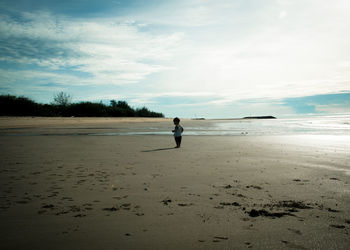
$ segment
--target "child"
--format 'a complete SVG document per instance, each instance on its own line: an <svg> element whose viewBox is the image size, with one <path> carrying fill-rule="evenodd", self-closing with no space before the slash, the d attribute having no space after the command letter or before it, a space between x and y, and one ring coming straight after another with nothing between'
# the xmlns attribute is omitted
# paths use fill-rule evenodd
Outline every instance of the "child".
<svg viewBox="0 0 350 250"><path fill-rule="evenodd" d="M179 126L180 120L178 117L174 118L173 120L175 127L175 129L171 131L174 133L174 136L176 144L176 148L180 148L182 137L182 133L184 130L180 124Z"/></svg>

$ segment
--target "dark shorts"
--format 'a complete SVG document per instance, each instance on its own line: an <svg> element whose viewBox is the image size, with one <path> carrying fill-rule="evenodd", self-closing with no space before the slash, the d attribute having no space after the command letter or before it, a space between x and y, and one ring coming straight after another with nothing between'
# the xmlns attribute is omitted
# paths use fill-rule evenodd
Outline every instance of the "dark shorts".
<svg viewBox="0 0 350 250"><path fill-rule="evenodd" d="M175 137L175 140L177 144L181 144L182 136L178 136L180 137Z"/></svg>

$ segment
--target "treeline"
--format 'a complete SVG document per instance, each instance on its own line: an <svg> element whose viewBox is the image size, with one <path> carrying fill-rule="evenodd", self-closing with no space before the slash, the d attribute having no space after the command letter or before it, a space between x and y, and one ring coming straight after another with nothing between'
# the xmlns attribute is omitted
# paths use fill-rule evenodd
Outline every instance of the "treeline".
<svg viewBox="0 0 350 250"><path fill-rule="evenodd" d="M135 109L129 106L129 104L125 101L119 101L111 100L109 106L102 103L86 102L72 103L68 103L63 98L63 101L55 98L55 102L51 104L41 104L25 97L18 97L10 95L0 95L0 116L41 116L56 117L58 116L69 117L73 116L78 117L164 117L163 113L154 112L145 107Z"/></svg>

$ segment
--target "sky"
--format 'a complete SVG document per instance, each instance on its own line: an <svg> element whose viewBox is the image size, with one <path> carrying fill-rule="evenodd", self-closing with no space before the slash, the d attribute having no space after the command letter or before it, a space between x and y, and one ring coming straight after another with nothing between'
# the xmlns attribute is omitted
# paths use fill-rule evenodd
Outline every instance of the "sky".
<svg viewBox="0 0 350 250"><path fill-rule="evenodd" d="M64 0L56 1L34 0L0 0L0 93L28 97L40 103L52 103L54 95L62 91L73 96L73 102L87 101L108 103L112 100L125 100L133 107L147 107L153 111L161 112L167 117L204 118L228 118L248 116L269 115L284 117L303 115L340 114L350 114L350 0L331 1L327 0L180 0L172 1L150 0Z"/></svg>

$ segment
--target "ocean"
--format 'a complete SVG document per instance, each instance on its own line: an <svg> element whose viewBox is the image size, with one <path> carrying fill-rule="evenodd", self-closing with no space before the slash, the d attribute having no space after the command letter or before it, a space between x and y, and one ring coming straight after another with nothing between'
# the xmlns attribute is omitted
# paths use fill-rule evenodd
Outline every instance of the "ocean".
<svg viewBox="0 0 350 250"><path fill-rule="evenodd" d="M350 137L350 114L348 115L315 116L292 118L264 119L215 119L199 120L183 119L181 124L184 128L183 136L259 136L282 135L322 135L341 136ZM129 124L127 123L111 123L105 126L88 126L84 125L66 126L50 126L43 128L35 128L25 127L21 128L1 129L0 136L19 136L23 135L32 136L111 136L134 135L172 135L171 131L174 126L170 120L169 123L165 122L149 122Z"/></svg>
<svg viewBox="0 0 350 250"><path fill-rule="evenodd" d="M350 115L334 115L332 116L304 117L296 118L268 119L236 119L206 120L189 122L184 121L183 124L185 130L183 135L202 136L248 136L252 135L256 136L263 135L299 135L303 134L316 135L350 135ZM101 133L94 133L90 135L171 135L172 124L169 124L169 129L163 126L159 127L155 126L147 127L139 127L130 131ZM187 122L190 126L185 126Z"/></svg>

